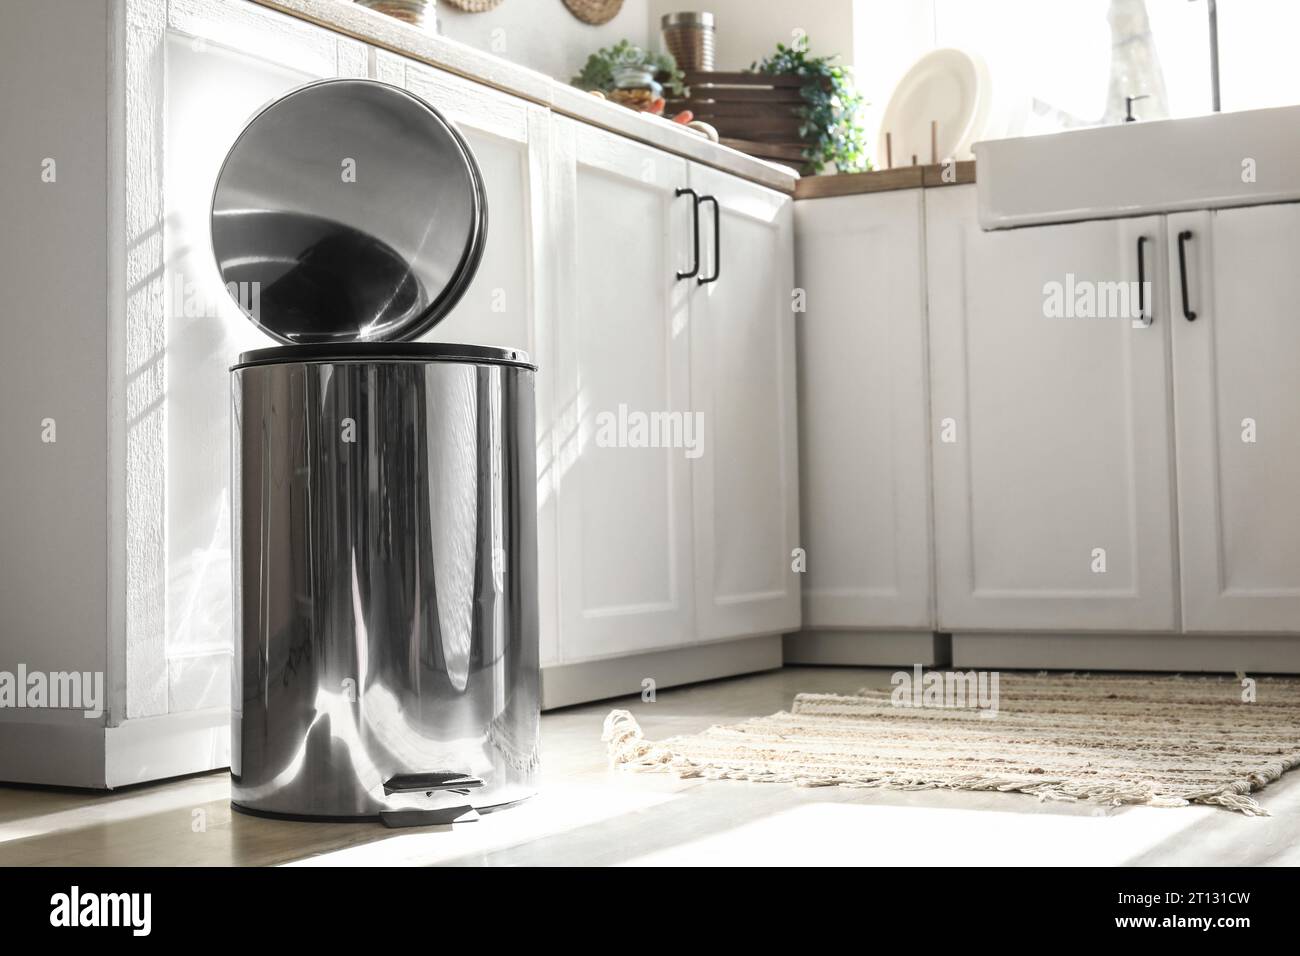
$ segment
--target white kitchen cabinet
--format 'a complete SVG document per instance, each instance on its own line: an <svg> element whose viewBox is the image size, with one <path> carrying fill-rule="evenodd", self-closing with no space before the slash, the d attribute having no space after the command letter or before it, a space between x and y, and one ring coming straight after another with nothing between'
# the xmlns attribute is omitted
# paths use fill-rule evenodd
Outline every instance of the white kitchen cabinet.
<svg viewBox="0 0 1300 956"><path fill-rule="evenodd" d="M703 424L703 441L690 465L692 475L697 640L714 640L774 633L795 628L800 624L799 576L793 569L794 548L799 547L792 200L787 196L707 167L692 163L689 182L700 196L701 273L680 283L690 300L691 404Z"/></svg>
<svg viewBox="0 0 1300 956"><path fill-rule="evenodd" d="M926 194L938 624L942 630L1176 630L1169 326L1163 217L1099 221L985 233L976 224L975 187L951 187ZM1089 287L1113 317L1049 317L1051 290L1088 311L1082 298ZM1125 315L1121 284L1138 282L1138 239L1143 238L1143 276L1151 285L1140 297L1149 323L1131 320L1139 303L1131 301Z"/></svg>
<svg viewBox="0 0 1300 956"><path fill-rule="evenodd" d="M556 118L553 124L555 189L565 200L551 258L561 288L555 347L556 415L554 441L559 534L560 657L564 662L625 654L689 643L694 634L691 480L689 450L652 441L648 421L690 412L690 284L675 277L691 265L691 197L676 193L688 185L688 162L579 122Z"/></svg>
<svg viewBox="0 0 1300 956"><path fill-rule="evenodd" d="M574 121L555 119L552 131L558 243L555 251L560 303L555 344L557 412L554 434L559 548L560 662L569 663L782 632L800 623L798 577L791 568L792 552L799 546L795 400L792 209L789 197Z"/></svg>
<svg viewBox="0 0 1300 956"><path fill-rule="evenodd" d="M796 208L797 283L808 295L807 313L799 316L799 409L803 534L808 563L803 592L806 628L931 629L933 623L925 283L924 194L920 189L799 202Z"/></svg>
<svg viewBox="0 0 1300 956"><path fill-rule="evenodd" d="M1168 216L1169 296L1171 307L1183 617L1187 631L1232 632L1300 632L1300 307L1300 205L1284 204ZM1185 264L1187 293L1184 304L1180 246Z"/></svg>

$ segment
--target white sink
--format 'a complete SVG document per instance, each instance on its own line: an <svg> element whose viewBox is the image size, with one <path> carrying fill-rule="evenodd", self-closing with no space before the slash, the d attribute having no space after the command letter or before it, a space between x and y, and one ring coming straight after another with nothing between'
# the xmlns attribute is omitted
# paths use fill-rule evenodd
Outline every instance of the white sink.
<svg viewBox="0 0 1300 956"><path fill-rule="evenodd" d="M1074 130L1051 135L986 141L975 144L979 222L985 230L1027 225L1300 200L1300 106L1286 107Z"/></svg>

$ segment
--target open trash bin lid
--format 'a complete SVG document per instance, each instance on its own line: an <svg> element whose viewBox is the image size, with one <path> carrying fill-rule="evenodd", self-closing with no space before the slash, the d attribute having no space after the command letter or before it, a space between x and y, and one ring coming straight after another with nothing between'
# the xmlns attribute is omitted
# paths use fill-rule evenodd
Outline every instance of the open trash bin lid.
<svg viewBox="0 0 1300 956"><path fill-rule="evenodd" d="M212 243L219 271L228 288L256 288L257 295L239 294L235 299L254 323L280 342L297 345L411 341L424 333L449 312L469 285L481 259L487 226L486 198L480 172L463 138L436 109L408 92L375 80L347 79L315 82L285 95L256 114L232 146L216 179L211 212Z"/></svg>

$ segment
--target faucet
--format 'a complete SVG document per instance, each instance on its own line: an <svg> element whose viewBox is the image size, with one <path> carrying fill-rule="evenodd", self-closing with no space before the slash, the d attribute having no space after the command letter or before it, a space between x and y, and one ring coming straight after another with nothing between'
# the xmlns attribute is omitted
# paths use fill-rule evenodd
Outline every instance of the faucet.
<svg viewBox="0 0 1300 956"><path fill-rule="evenodd" d="M1138 118L1133 115L1132 110L1132 104L1137 101L1148 98L1150 94L1143 94L1135 96L1125 96L1125 114L1124 123L1135 122Z"/></svg>

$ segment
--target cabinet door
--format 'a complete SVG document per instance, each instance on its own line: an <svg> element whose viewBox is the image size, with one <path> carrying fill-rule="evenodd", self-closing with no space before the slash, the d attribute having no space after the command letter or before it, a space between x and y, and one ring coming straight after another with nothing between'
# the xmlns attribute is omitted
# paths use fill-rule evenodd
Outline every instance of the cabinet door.
<svg viewBox="0 0 1300 956"><path fill-rule="evenodd" d="M692 406L703 425L702 440L692 459L698 637L704 641L796 629L800 621L799 577L792 568L793 550L798 547L798 524L792 200L787 196L704 166L692 165L691 183L701 198L701 276L682 281L693 299L690 318Z"/></svg>
<svg viewBox="0 0 1300 956"><path fill-rule="evenodd" d="M796 281L808 294L807 314L799 316L799 410L803 537L809 564L804 579L804 624L811 627L926 628L933 626L926 328L922 191L913 190L799 202L796 206Z"/></svg>
<svg viewBox="0 0 1300 956"><path fill-rule="evenodd" d="M1168 365L1169 312L1165 285L1164 224L1160 216L981 233L976 224L974 187L949 187L926 196L938 620L942 629L1169 630L1175 629L1170 407ZM1137 292L1140 237L1146 289ZM1139 297L1150 324L1135 320Z"/></svg>
<svg viewBox="0 0 1300 956"><path fill-rule="evenodd" d="M674 193L688 183L686 161L583 124L557 118L554 124L556 188L566 200L552 267L563 277L556 347L557 397L555 484L558 494L561 629L560 659L566 661L617 655L686 643L693 638L690 460L685 449L654 441L649 421L689 411L689 285L674 274L690 267L690 200Z"/></svg>
<svg viewBox="0 0 1300 956"><path fill-rule="evenodd" d="M1173 215L1168 218L1178 467L1179 516L1184 624L1188 631L1300 631L1300 306L1300 206L1290 204ZM1179 259L1180 235L1188 281L1185 313Z"/></svg>

